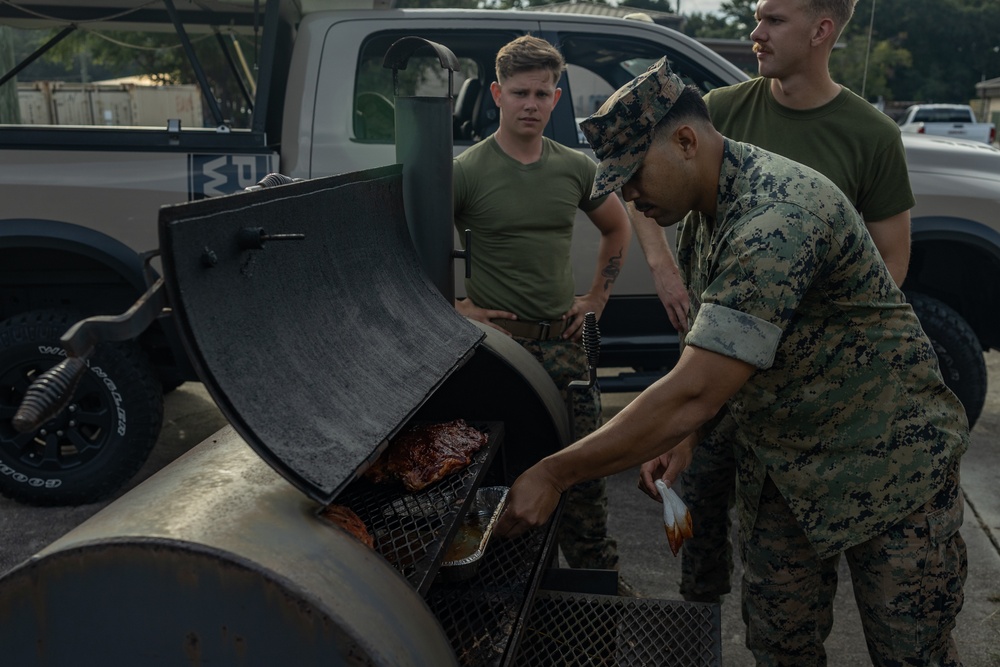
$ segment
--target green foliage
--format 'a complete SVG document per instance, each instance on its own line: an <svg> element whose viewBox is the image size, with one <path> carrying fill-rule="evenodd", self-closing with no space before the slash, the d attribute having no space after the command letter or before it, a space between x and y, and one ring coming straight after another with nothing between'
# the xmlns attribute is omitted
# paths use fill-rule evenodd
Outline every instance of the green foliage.
<svg viewBox="0 0 1000 667"><path fill-rule="evenodd" d="M873 42L869 53L867 35L857 34L841 40L845 47L834 50L830 62L830 69L833 79L870 100L881 97L888 101L896 99L890 85L897 72L903 71L912 65L912 56L908 50L896 47L888 40Z"/></svg>
<svg viewBox="0 0 1000 667"><path fill-rule="evenodd" d="M707 14L695 13L687 16L683 31L690 36L710 38L741 39L747 39L750 33L756 25L753 17L756 6L756 0L728 0L721 4L719 14Z"/></svg>
<svg viewBox="0 0 1000 667"><path fill-rule="evenodd" d="M883 76L891 93L887 98L897 100L964 103L975 96L975 84L982 79L1000 76L1000 4L994 0L859 0L855 12L855 17L845 32L845 40L862 34L866 40L870 22L873 27L872 57L868 69L868 81L879 81ZM911 56L909 62L901 54L905 51ZM872 14L873 1L875 10L873 23Z"/></svg>

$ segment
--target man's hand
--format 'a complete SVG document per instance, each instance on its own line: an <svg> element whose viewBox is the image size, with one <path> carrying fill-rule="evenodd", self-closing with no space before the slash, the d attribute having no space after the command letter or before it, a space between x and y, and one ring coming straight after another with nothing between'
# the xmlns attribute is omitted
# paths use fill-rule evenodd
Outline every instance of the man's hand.
<svg viewBox="0 0 1000 667"><path fill-rule="evenodd" d="M683 334L688 331L688 315L690 308L690 301L688 293L682 280L675 260L671 252L662 228L655 222L636 209L633 203L629 202L626 206L628 216L648 263L657 294L665 308L670 322L677 331Z"/></svg>
<svg viewBox="0 0 1000 667"><path fill-rule="evenodd" d="M675 265L668 266L662 266L658 269L651 271L656 291L667 313L669 319L673 327L682 334L686 334L688 330L688 316L690 308L690 299L686 288Z"/></svg>
<svg viewBox="0 0 1000 667"><path fill-rule="evenodd" d="M557 506L563 491L546 471L546 463L544 459L523 473L513 484L508 493L506 507L494 529L501 537L515 537L529 530L543 525L551 516Z"/></svg>
<svg viewBox="0 0 1000 667"><path fill-rule="evenodd" d="M693 450L697 443L697 434L692 434L673 448L660 456L645 463L640 468L640 477L638 487L655 501L660 502L661 498L659 493L655 486L655 481L660 478L667 482L668 486L672 486L679 474L689 467L693 457Z"/></svg>
<svg viewBox="0 0 1000 667"><path fill-rule="evenodd" d="M517 316L513 313L507 311L486 309L480 308L474 304L470 298L460 300L456 300L455 305L456 311L460 314L470 319L478 321L494 328L502 332L507 336L511 336L510 332L504 329L492 321L494 319L502 319L517 320Z"/></svg>
<svg viewBox="0 0 1000 667"><path fill-rule="evenodd" d="M575 297L573 306L563 315L562 319L567 321L567 326L561 337L567 339L579 340L582 336L582 329L587 312L594 312L597 320L599 321L607 302L605 298L589 293Z"/></svg>

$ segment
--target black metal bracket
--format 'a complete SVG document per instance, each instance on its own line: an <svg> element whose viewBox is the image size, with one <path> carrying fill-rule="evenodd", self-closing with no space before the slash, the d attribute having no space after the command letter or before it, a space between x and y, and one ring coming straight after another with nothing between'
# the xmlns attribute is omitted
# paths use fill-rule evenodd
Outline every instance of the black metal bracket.
<svg viewBox="0 0 1000 667"><path fill-rule="evenodd" d="M211 88L201 63L196 54L181 20L172 0L163 0L164 5L193 70L212 115L218 129L228 128L217 100L211 92Z"/></svg>

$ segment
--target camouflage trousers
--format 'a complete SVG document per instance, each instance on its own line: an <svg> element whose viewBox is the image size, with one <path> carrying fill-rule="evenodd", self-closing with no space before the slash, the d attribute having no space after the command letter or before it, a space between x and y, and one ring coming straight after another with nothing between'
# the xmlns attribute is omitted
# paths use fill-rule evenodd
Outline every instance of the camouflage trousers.
<svg viewBox="0 0 1000 667"><path fill-rule="evenodd" d="M559 545L568 564L575 568L600 569L618 569L618 544L607 532L608 504L606 490L606 482L604 478L581 483L571 488L567 493L557 537ZM596 386L587 390L567 389L570 382L587 379L588 373L586 355L581 345L573 341L552 340L544 341L515 337L514 339L526 349L540 362L559 390L569 410L573 441L597 430L601 420L601 405L600 392Z"/></svg>
<svg viewBox="0 0 1000 667"><path fill-rule="evenodd" d="M966 544L958 532L962 522L963 504L956 464L944 487L932 499L884 533L845 551L870 657L874 667L961 666L951 634L963 602L963 587L967 574ZM832 605L836 588L839 556L819 559L772 481L767 478L753 530L741 530L740 548L745 570L743 585L743 615L747 626L746 643L760 666L802 667L827 664L823 643L833 626Z"/></svg>
<svg viewBox="0 0 1000 667"><path fill-rule="evenodd" d="M691 464L680 476L679 492L691 513L694 536L683 543L681 554L681 579L679 592L686 601L719 603L722 595L730 592L733 569L733 546L731 537L732 523L730 512L735 503L736 467L733 443L735 425L727 415L696 448Z"/></svg>

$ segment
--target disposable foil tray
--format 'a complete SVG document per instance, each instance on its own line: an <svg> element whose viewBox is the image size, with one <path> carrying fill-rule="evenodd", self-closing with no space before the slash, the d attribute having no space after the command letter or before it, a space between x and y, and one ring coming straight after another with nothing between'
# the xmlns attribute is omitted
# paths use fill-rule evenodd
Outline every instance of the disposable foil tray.
<svg viewBox="0 0 1000 667"><path fill-rule="evenodd" d="M469 509L445 553L445 557L438 575L446 581L463 581L472 578L478 571L481 560L485 553L495 525L504 509L509 487L501 486L479 488Z"/></svg>

